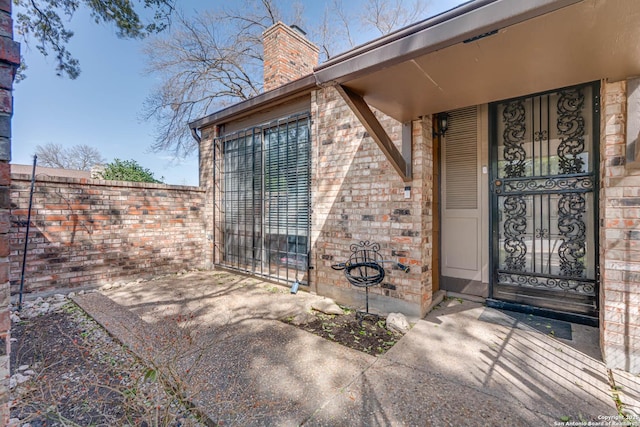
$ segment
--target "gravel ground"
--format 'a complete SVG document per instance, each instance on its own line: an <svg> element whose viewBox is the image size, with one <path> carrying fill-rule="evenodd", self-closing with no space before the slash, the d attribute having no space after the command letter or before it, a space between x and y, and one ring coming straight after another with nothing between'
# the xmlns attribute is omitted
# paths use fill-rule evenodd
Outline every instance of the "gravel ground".
<svg viewBox="0 0 640 427"><path fill-rule="evenodd" d="M114 339L99 325L72 302L61 294L45 299L40 298L25 303L22 311L12 313L11 392L11 426L31 427L50 426L205 426L176 398L157 380L155 371L148 368L127 349Z"/></svg>

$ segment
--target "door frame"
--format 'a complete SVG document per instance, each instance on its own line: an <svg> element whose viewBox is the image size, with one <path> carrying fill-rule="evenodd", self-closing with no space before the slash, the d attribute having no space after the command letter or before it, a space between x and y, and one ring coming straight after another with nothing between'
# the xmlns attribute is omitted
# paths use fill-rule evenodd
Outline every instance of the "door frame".
<svg viewBox="0 0 640 427"><path fill-rule="evenodd" d="M438 220L437 228L439 237L436 245L438 249L438 267L437 275L439 282L439 289L443 289L448 292L452 292L476 297L487 298L489 294L488 284L490 271L488 246L489 232L489 218L487 214L490 208L488 196L489 132L488 128L489 114L488 104L476 104L477 124L476 144L477 156L477 176L478 192L477 196L478 224L478 276L472 279L455 276L446 276L444 264L445 260L444 247L445 242L448 237L444 229L446 192L446 182L445 178L446 172L445 159L447 135L438 136L433 140L437 142L437 154L434 158L438 169L437 174L438 202L437 206ZM445 112L449 115L459 109Z"/></svg>
<svg viewBox="0 0 640 427"><path fill-rule="evenodd" d="M597 327L599 323L600 303L599 299L600 291L599 231L600 227L599 197L600 183L600 147L601 143L600 126L600 109L601 85L599 81L569 86L489 103L488 125L489 131L489 168L490 172L487 178L489 182L489 242L489 296L486 300L486 306L520 312ZM594 189L593 190L593 208L594 220L593 225L595 276L595 296L596 312L595 316L560 311L496 299L493 297L499 258L499 233L498 218L496 206L498 195L491 188L491 181L498 176L498 127L496 110L498 105L507 102L555 93L561 90L589 86L593 89L593 99L591 107L593 112L592 141Z"/></svg>

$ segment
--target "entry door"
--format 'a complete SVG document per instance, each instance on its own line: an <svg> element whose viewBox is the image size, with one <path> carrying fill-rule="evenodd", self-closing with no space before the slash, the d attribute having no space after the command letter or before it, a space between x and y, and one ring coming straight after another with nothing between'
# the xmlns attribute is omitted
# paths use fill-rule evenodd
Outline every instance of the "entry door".
<svg viewBox="0 0 640 427"><path fill-rule="evenodd" d="M441 239L440 288L449 291L488 297L487 259L487 209L486 170L487 112L486 105L469 107L448 112L448 129L441 141Z"/></svg>
<svg viewBox="0 0 640 427"><path fill-rule="evenodd" d="M565 313L576 320L591 323L598 315L598 289L597 258L598 250L596 212L597 205L598 129L598 84L590 84L493 104L490 109L491 125L491 204L492 268L490 293L493 299L523 307L535 307L561 318Z"/></svg>

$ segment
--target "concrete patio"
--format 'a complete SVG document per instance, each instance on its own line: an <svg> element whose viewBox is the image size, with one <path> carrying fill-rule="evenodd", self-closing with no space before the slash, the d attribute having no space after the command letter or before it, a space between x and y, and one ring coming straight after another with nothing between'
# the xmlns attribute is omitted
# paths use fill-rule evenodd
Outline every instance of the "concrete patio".
<svg viewBox="0 0 640 427"><path fill-rule="evenodd" d="M420 321L385 355L376 357L325 340L278 320L304 311L319 297L303 292L293 295L287 288L225 271L195 272L107 289L73 297L82 308L141 357L161 370L198 410L214 422L226 425L458 425L473 426L502 425L561 425L563 421L612 421L621 426L611 384L614 380L625 411L639 414L640 378L618 371L609 371L599 358L597 329L571 324L571 341L533 330L517 321L499 324L479 320L494 312L478 303L449 298Z"/></svg>

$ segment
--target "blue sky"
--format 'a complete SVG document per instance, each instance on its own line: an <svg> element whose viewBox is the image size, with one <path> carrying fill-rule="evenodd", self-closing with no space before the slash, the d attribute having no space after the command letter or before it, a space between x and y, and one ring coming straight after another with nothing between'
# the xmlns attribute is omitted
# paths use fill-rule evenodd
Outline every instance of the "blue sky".
<svg viewBox="0 0 640 427"><path fill-rule="evenodd" d="M170 184L198 185L198 173L197 152L185 159L175 160L170 153L153 153L149 148L153 141L153 122L141 121L140 116L145 98L150 94L154 84L154 78L144 74L145 59L142 53L143 41L118 39L112 27L94 24L86 11L80 10L69 25L76 32L68 48L80 61L82 72L78 79L72 80L55 76L55 59L42 57L35 47L22 46L22 53L28 63L27 78L14 86L14 114L12 126L12 163L31 164L36 145L54 143L69 146L84 144L96 147L110 161L117 157L121 159L134 159ZM320 16L330 0L303 1L306 17ZM463 2L459 0L430 0L427 15L439 13ZM196 10L205 7L214 8L226 2L217 0L206 3L194 1L177 1L185 10ZM356 8L358 0L344 3ZM364 42L377 36L373 32L370 37L359 41Z"/></svg>

